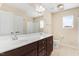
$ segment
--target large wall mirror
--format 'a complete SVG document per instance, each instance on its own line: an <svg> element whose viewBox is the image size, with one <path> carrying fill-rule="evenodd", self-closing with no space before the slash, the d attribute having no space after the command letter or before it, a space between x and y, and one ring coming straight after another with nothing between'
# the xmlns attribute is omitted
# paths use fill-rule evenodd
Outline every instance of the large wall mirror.
<svg viewBox="0 0 79 59"><path fill-rule="evenodd" d="M24 17L17 15L14 14L10 12L4 11L0 11L0 35L7 35L12 33L13 32L20 34L34 33L39 32L40 32L40 22L37 20L35 20L31 18L30 19L25 21Z"/></svg>

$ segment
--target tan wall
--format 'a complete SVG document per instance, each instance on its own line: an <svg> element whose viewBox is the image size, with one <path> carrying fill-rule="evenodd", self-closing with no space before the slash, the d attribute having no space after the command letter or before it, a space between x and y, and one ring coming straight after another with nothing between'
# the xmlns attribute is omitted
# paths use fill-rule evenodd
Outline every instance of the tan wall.
<svg viewBox="0 0 79 59"><path fill-rule="evenodd" d="M52 33L52 27L51 29L52 21L52 16L50 12L45 12L44 16L45 24L44 32L48 33Z"/></svg>
<svg viewBox="0 0 79 59"><path fill-rule="evenodd" d="M76 9L72 9L61 12L53 14L52 15L52 28L53 30L52 31L54 35L55 38L58 39L62 39L63 43L69 44L72 45L76 45L78 43L77 40L78 42L77 37L77 18L79 14L79 8L74 8ZM67 16L68 15L73 15L74 17L74 28L72 29L63 29L62 27L63 23L62 25L62 20L63 16ZM63 38L64 36L64 40Z"/></svg>

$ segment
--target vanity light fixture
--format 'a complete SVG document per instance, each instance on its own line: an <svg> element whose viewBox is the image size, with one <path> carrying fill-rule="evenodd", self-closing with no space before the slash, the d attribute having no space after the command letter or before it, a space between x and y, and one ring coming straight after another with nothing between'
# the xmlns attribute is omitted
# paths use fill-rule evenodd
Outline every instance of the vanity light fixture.
<svg viewBox="0 0 79 59"><path fill-rule="evenodd" d="M58 6L57 4L57 8L61 8L60 9L64 7L64 5L63 4L59 4Z"/></svg>
<svg viewBox="0 0 79 59"><path fill-rule="evenodd" d="M39 12L44 12L45 10L45 8L44 7L40 5L36 5L36 11Z"/></svg>

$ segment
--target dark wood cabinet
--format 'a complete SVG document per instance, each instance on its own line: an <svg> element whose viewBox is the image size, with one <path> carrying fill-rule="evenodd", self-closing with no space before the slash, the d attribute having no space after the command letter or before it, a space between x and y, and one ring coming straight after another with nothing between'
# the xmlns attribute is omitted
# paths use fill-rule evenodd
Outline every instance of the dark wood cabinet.
<svg viewBox="0 0 79 59"><path fill-rule="evenodd" d="M2 53L0 55L7 56L20 56L31 55L37 55L37 42L36 42L29 44L22 47L17 48L13 50ZM34 54L32 54L32 53L33 53Z"/></svg>
<svg viewBox="0 0 79 59"><path fill-rule="evenodd" d="M29 44L15 49L2 53L0 53L1 56L46 56L50 55L53 49L53 36L52 36L45 38L35 42Z"/></svg>
<svg viewBox="0 0 79 59"><path fill-rule="evenodd" d="M41 39L43 40L38 41L38 56L45 56L46 54L46 39Z"/></svg>
<svg viewBox="0 0 79 59"><path fill-rule="evenodd" d="M37 56L37 50L33 50L28 53L26 53L22 56Z"/></svg>
<svg viewBox="0 0 79 59"><path fill-rule="evenodd" d="M38 51L38 56L46 56L46 49L41 50L39 53Z"/></svg>
<svg viewBox="0 0 79 59"><path fill-rule="evenodd" d="M47 55L50 55L53 50L53 36L51 36L47 38Z"/></svg>
<svg viewBox="0 0 79 59"><path fill-rule="evenodd" d="M37 49L38 53L37 55L40 56L47 56L51 55L51 53L53 50L53 36L51 36L46 38L45 38L39 41L38 42L38 51Z"/></svg>

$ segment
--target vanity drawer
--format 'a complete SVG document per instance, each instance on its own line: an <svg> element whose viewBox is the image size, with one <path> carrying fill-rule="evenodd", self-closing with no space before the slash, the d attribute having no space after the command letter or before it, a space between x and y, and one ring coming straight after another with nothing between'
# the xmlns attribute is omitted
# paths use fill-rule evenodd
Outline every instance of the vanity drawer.
<svg viewBox="0 0 79 59"><path fill-rule="evenodd" d="M19 48L17 48L13 50L2 53L1 54L1 55L12 56L23 56L24 54L27 55L30 51L37 50L37 42L35 42L30 44L29 44Z"/></svg>
<svg viewBox="0 0 79 59"><path fill-rule="evenodd" d="M44 39L39 41L38 42L38 51L40 51L44 49L46 49L46 39Z"/></svg>
<svg viewBox="0 0 79 59"><path fill-rule="evenodd" d="M46 39L43 39L39 41L38 42L39 47L41 47L41 45L44 46L46 45Z"/></svg>

